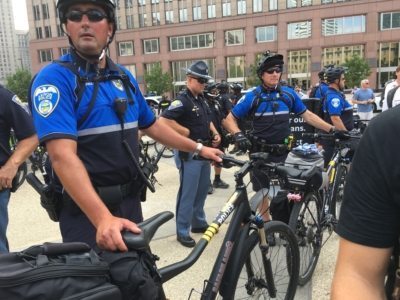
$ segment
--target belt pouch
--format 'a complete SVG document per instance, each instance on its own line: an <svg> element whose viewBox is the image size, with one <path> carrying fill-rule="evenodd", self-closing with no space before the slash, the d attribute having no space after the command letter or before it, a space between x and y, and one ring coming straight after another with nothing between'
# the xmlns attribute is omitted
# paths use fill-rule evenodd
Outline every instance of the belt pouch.
<svg viewBox="0 0 400 300"><path fill-rule="evenodd" d="M120 185L114 185L112 186L96 187L97 192L99 196L107 207L110 208L114 208L118 206L122 203L123 197Z"/></svg>
<svg viewBox="0 0 400 300"><path fill-rule="evenodd" d="M179 151L179 158L184 161L187 161L189 157L189 152Z"/></svg>

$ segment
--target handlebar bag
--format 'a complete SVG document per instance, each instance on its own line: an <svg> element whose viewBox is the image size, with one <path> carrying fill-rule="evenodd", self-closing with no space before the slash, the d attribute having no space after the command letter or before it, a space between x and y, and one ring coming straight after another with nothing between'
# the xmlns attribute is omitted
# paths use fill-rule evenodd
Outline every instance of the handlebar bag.
<svg viewBox="0 0 400 300"><path fill-rule="evenodd" d="M313 166L317 166L321 168L322 171L324 168L324 159L322 155L320 154L302 154L291 151L288 155L285 161L285 165L292 167L295 167L301 169L309 169L313 167Z"/></svg>
<svg viewBox="0 0 400 300"><path fill-rule="evenodd" d="M28 299L26 300L85 299L98 300L121 299L120 289L110 282L108 263L104 262L87 244L81 243L44 243L46 244L34 246L19 252L14 252L0 255L0 299L15 300Z"/></svg>

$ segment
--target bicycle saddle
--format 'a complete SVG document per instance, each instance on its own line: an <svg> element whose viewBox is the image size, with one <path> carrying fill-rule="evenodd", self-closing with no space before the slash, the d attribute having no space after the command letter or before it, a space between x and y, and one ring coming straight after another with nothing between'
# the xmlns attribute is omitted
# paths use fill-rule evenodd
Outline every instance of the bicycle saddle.
<svg viewBox="0 0 400 300"><path fill-rule="evenodd" d="M144 221L138 224L138 227L142 230L140 234L136 234L129 231L123 231L122 235L124 242L129 250L144 250L149 248L149 244L155 233L160 226L169 220L173 218L174 214L169 211L165 211L155 215Z"/></svg>

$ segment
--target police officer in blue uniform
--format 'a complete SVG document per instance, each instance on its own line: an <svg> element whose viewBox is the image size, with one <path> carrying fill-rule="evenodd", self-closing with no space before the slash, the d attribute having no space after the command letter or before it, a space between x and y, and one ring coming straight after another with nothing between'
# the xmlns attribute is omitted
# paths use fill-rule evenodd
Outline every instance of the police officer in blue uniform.
<svg viewBox="0 0 400 300"><path fill-rule="evenodd" d="M302 117L308 123L327 132L331 130L333 126L325 122L316 115L308 110L293 89L279 84L281 78L284 61L282 55L267 51L262 57L258 65L257 74L261 80L262 84L246 94L244 98L237 104L235 105L223 124L226 129L234 135L239 148L245 151L250 149L250 153L257 152L268 152L270 162L282 162L286 159L288 151L288 146L285 141L291 133L289 123L290 112ZM257 191L265 187L269 187L269 178L262 172L252 172L251 177L254 191ZM237 125L237 121L246 117L250 119L251 128L248 136L241 132ZM262 211L266 211L268 207L268 201L265 196ZM265 213L264 220L268 220L269 216Z"/></svg>
<svg viewBox="0 0 400 300"><path fill-rule="evenodd" d="M106 54L107 47L113 39L116 29L115 0L57 0L57 7L61 25L70 42L70 54L62 56L60 60L44 67L35 78L31 91L34 121L41 143L46 145L53 168L63 186L63 204L59 218L61 234L65 242L78 241L87 243L91 246L97 245L105 249L127 251L120 232L125 229L136 233L141 232L135 223L143 220L139 197L144 185L138 165L138 129L154 139L169 146L187 151L194 151L208 158L220 161L219 150L203 147L203 145L181 136L169 128L159 123L146 103L133 76L123 67L115 64Z"/></svg>
<svg viewBox="0 0 400 300"><path fill-rule="evenodd" d="M33 124L32 118L17 96L9 90L0 85L0 253L8 252L9 250L6 234L8 223L8 205L10 198L10 194L12 186L12 182L18 171L19 166L25 161L36 147L38 143L38 141ZM12 152L10 148L10 142L11 130L13 130L18 142L16 149Z"/></svg>
<svg viewBox="0 0 400 300"><path fill-rule="evenodd" d="M326 82L325 79L325 73L327 68L331 66L326 66L318 73L319 81L319 83L314 87L309 96L311 97L309 98L316 98L321 99L324 97L329 86Z"/></svg>
<svg viewBox="0 0 400 300"><path fill-rule="evenodd" d="M208 65L203 61L195 61L186 71L187 88L179 94L166 111L163 112L160 121L166 124L181 134L190 138L191 140L200 142L205 145L210 145L217 148L220 143L221 139L219 134L211 120L211 111L204 98L203 93L206 84L211 78L208 73ZM177 235L177 239L183 246L190 247L195 247L195 241L190 235L189 231L196 233L203 233L208 227L204 210L204 204L208 192L210 176L210 162L205 160L200 160L193 156L193 152L175 151L175 161L180 173L180 186L177 197L176 217Z"/></svg>
<svg viewBox="0 0 400 300"><path fill-rule="evenodd" d="M353 108L351 103L347 101L343 92L345 85L345 69L341 67L336 67L332 66L327 69L325 74L326 80L329 85L325 95L325 100L323 104L324 120L334 126L336 130L344 132L352 130L354 128L353 113ZM321 143L324 149L324 155L325 164L326 166L332 156L334 148L334 142L330 141L322 140Z"/></svg>

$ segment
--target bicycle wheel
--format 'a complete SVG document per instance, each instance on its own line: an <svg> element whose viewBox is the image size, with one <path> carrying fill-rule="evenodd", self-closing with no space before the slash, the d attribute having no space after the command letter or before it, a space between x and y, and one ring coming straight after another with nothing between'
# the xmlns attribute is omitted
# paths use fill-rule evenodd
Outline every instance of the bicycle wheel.
<svg viewBox="0 0 400 300"><path fill-rule="evenodd" d="M230 275L231 290L228 296L225 295L224 299L294 299L298 282L299 266L299 251L296 238L290 228L284 223L277 221L272 221L265 224L264 229L266 235L274 235L276 244L273 246L267 246L266 249L261 249L259 242L259 235L257 230L252 230L243 246L242 253L236 262L232 262L236 267Z"/></svg>
<svg viewBox="0 0 400 300"><path fill-rule="evenodd" d="M298 240L300 260L299 285L303 286L310 280L312 276L318 261L322 244L322 235L323 233L319 225L320 215L321 210L320 207L320 202L316 195L312 193L308 193L302 201L294 204L290 215L289 226L292 229Z"/></svg>
<svg viewBox="0 0 400 300"><path fill-rule="evenodd" d="M171 148L169 148L161 144L156 142L154 146L157 153L160 153L162 150L162 157L166 158L170 158L174 156L173 149Z"/></svg>
<svg viewBox="0 0 400 300"><path fill-rule="evenodd" d="M347 170L346 166L341 163L339 163L337 167L337 171L336 172L334 181L333 186L332 196L330 210L333 216L338 220L340 215L340 208L341 202L343 198L344 188L346 180Z"/></svg>

